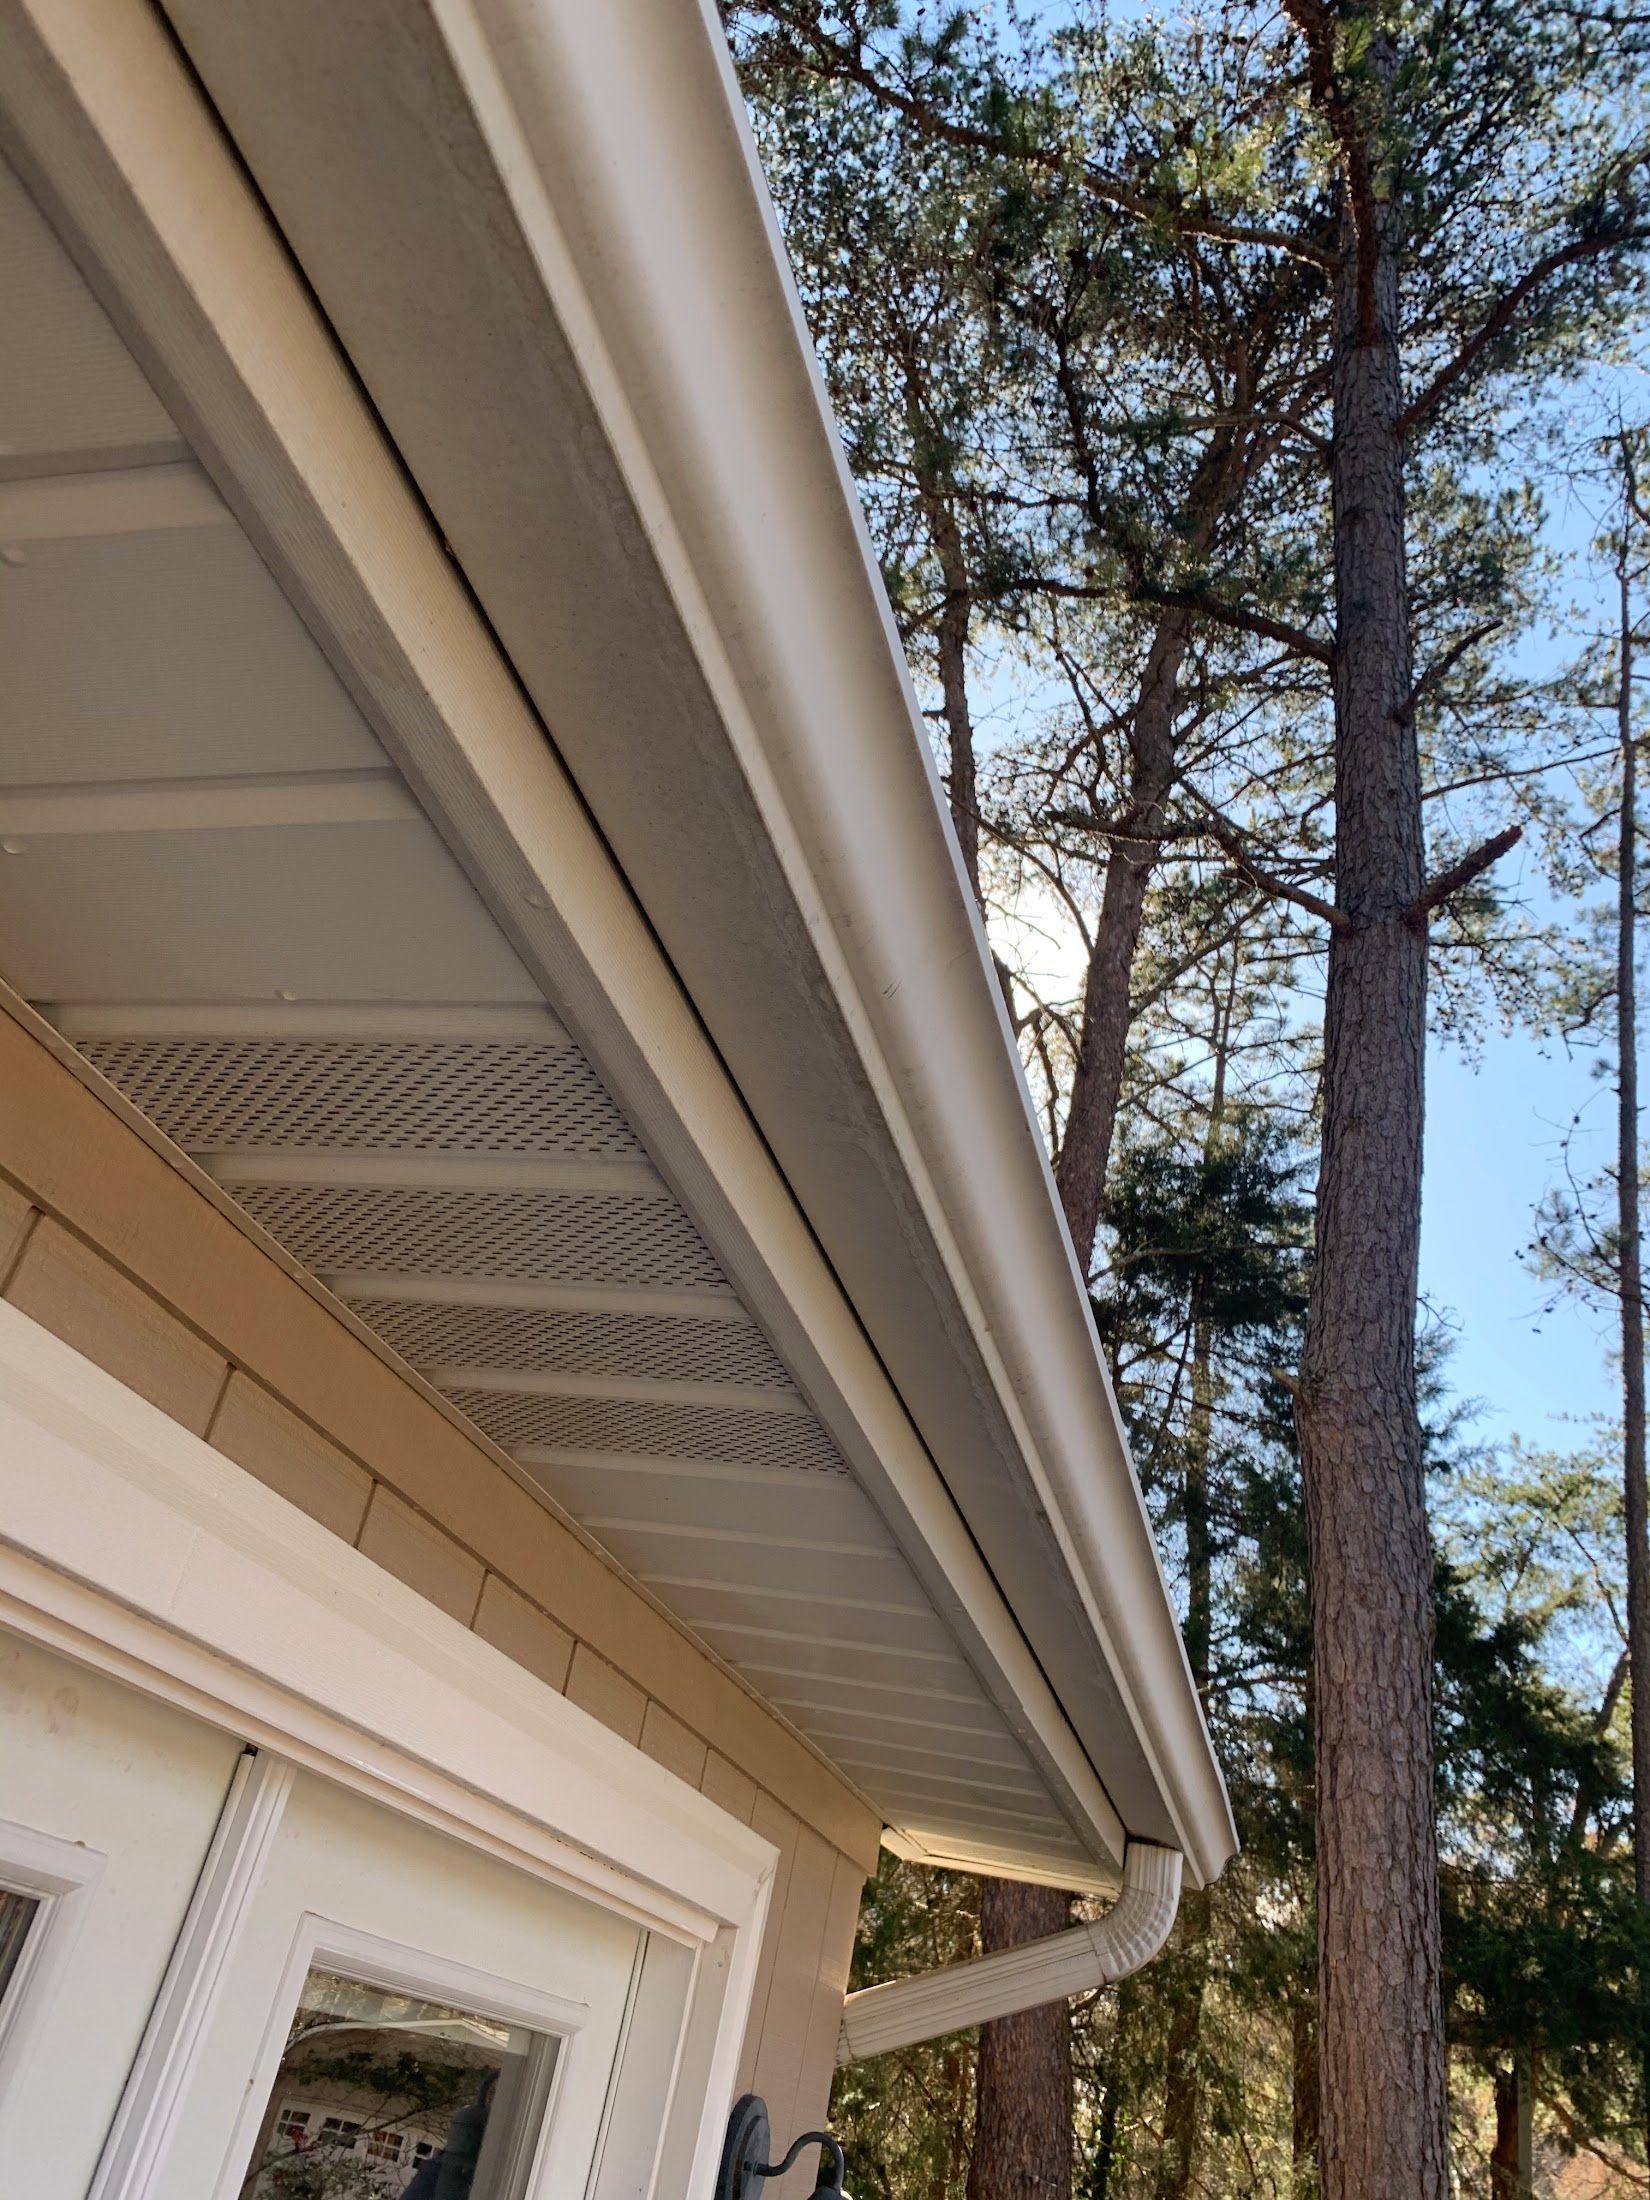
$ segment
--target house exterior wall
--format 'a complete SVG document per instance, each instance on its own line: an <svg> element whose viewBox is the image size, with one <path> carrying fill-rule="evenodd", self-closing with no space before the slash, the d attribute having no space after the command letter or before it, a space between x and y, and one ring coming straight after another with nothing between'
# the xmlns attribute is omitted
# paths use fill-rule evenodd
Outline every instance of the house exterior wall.
<svg viewBox="0 0 1650 2200"><path fill-rule="evenodd" d="M776 2138L824 2120L861 1884L874 1862L880 1829L870 1809L801 1740L627 1580L585 1537L523 1489L491 1450L461 1428L281 1266L14 1015L0 1012L0 1295L776 1845L780 1857L738 2082L767 2098ZM806 2192L807 2163L786 2182Z"/></svg>

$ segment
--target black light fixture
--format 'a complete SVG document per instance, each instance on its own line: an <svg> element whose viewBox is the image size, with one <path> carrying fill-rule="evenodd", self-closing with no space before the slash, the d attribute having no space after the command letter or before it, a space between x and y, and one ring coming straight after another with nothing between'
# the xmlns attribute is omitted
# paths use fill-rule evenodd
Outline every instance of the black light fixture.
<svg viewBox="0 0 1650 2200"><path fill-rule="evenodd" d="M730 2118L715 2193L715 2200L758 2200L762 2181L783 2175L810 2143L828 2150L833 2165L827 2174L823 2170L812 2200L847 2200L842 2183L845 2167L843 2151L836 2139L824 2131L808 2132L796 2139L779 2163L769 2163L766 2158L772 2141L766 2104L758 2095L746 2094L735 2105Z"/></svg>

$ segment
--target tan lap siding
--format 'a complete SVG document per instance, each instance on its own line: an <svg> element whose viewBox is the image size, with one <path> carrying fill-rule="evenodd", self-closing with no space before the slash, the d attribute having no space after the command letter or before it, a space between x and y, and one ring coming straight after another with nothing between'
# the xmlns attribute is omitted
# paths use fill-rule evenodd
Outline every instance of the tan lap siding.
<svg viewBox="0 0 1650 2200"><path fill-rule="evenodd" d="M292 1276L12 1015L0 1011L0 1288L7 1299L719 1804L775 1841L782 1857L759 1970L742 2078L769 2098L777 2141L824 2118L860 1886L875 1857L880 1828L864 1804L809 1747L651 1603L587 1539L525 1492L490 1449L470 1437ZM812 2191L800 2168L785 2190Z"/></svg>

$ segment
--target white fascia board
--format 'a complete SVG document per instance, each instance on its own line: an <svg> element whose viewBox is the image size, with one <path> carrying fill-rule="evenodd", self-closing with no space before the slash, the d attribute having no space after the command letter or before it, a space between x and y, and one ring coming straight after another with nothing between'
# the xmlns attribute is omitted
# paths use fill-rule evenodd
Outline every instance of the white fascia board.
<svg viewBox="0 0 1650 2200"><path fill-rule="evenodd" d="M847 1289L1131 1832L1180 1847L1201 1879L1231 1854L1233 1829L1125 1443L862 521L836 440L709 0L288 0L169 0L171 18Z"/></svg>
<svg viewBox="0 0 1650 2200"><path fill-rule="evenodd" d="M505 664L178 53L146 0L0 0L0 145L42 196L94 285L362 708L577 1037L636 1116L662 1169L765 1322L991 1697L1044 1775L1094 1864L1075 1884L1108 1885L1122 1863L1125 1827L702 1026ZM329 1010L203 1009L201 1029L329 1029ZM109 1005L64 1013L64 1028L79 1036L143 1028L142 1010ZM371 1028L397 1031L420 1011L384 1008ZM332 1278L349 1293L392 1289L383 1278ZM535 1009L526 1028L557 1028ZM469 1030L470 1010L442 1010ZM739 1313L732 1299L698 1310Z"/></svg>

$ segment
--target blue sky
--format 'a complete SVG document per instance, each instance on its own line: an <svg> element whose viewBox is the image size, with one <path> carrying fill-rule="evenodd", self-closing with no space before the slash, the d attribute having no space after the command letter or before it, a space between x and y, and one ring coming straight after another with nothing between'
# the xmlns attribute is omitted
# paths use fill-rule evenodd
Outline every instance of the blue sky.
<svg viewBox="0 0 1650 2200"><path fill-rule="evenodd" d="M1456 1393L1482 1403L1479 1431L1488 1440L1516 1433L1542 1448L1565 1448L1585 1438L1579 1423L1616 1412L1617 1377L1609 1362L1609 1314L1568 1299L1547 1311L1550 1293L1518 1258L1532 1238L1535 1206L1561 1175L1560 1139L1564 1126L1580 1110L1586 1127L1597 1125L1598 1162L1612 1137L1614 1086L1594 1078L1586 1061L1567 1059L1562 1049L1516 1032L1487 1038L1476 1066L1444 1042L1430 1049L1421 1267L1423 1296L1456 1336L1447 1374Z"/></svg>
<svg viewBox="0 0 1650 2200"><path fill-rule="evenodd" d="M1455 1334L1447 1376L1458 1395L1480 1403L1479 1433L1488 1441L1516 1434L1545 1449L1583 1444L1591 1422L1619 1416L1619 1370L1612 1364L1612 1309L1555 1296L1520 1258L1534 1237L1536 1207L1564 1176L1564 1133L1577 1118L1570 1161L1582 1178L1601 1171L1614 1149L1615 1094L1611 1046L1569 1054L1559 1041L1491 1029L1473 1061L1442 1040L1429 1049L1421 1275L1423 1297ZM1545 545L1566 562L1560 594L1572 601L1565 634L1537 628L1514 655L1518 669L1533 680L1553 676L1573 656L1581 631L1609 625L1608 582L1588 553L1602 510L1598 486L1565 471L1558 452L1608 428L1618 402L1631 418L1645 415L1643 372L1603 363L1559 404L1568 421L1542 483L1548 504ZM1533 852L1522 848L1504 865L1499 882L1512 899L1540 913L1558 914Z"/></svg>

